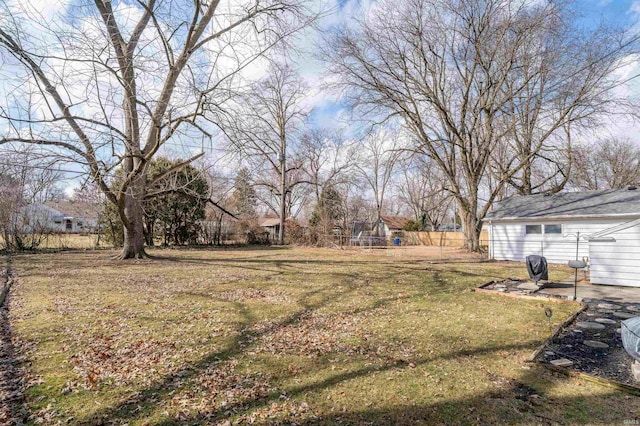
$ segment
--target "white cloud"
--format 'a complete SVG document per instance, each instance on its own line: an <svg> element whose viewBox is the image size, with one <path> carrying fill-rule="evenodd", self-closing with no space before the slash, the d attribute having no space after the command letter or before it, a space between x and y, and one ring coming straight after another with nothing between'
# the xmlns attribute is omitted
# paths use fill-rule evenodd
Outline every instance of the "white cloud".
<svg viewBox="0 0 640 426"><path fill-rule="evenodd" d="M316 9L324 8L334 12L323 17L318 24L318 30L307 30L301 33L296 46L300 53L293 61L310 88L309 96L305 99L305 107L316 110L313 116L315 126L334 128L350 125L348 114L340 105L340 94L323 90L329 78L326 74L326 65L316 57L317 48L322 42L323 36L336 30L337 26L348 25L355 20L365 18L376 8L377 1L372 0L314 0ZM83 101L98 89L114 104L119 103L118 95L108 93L117 83L104 76L94 85L88 73L90 65L77 63L72 65L59 61L51 61L50 68L58 73L76 76L74 83L67 88L70 99L77 101L75 108L90 116L102 112L99 103ZM218 61L220 75L224 75L253 54L255 46L246 32L234 32L219 42L218 47L226 46L221 56L216 56L220 49L208 51L208 57ZM10 0L4 5L27 6L31 12L40 14L44 17L43 28L33 27L29 29L36 39L47 35L45 23L65 14L71 15L70 0ZM603 137L608 135L636 137L640 126L632 120L620 115L613 115L584 139ZM125 34L130 32L143 12L135 3L118 2L116 9L118 21L125 29ZM151 72L139 74L140 93L149 93L150 99L162 89L162 79L157 79L157 69L153 69L154 64L151 60L148 64ZM74 28L67 29L81 31L84 35L99 41L103 36L102 29L92 16L75 16ZM243 69L241 76L244 80L254 80L266 75L269 63L262 58ZM6 64L0 63L0 84L0 103L4 100L4 94L13 87L8 78L14 71ZM639 58L635 57L619 69L616 77L625 80L640 73ZM616 89L617 95L640 97L640 77L629 81ZM159 51L154 28L148 28L140 45L145 45L149 56L152 50ZM218 29L230 20L235 13L234 0L227 0L223 8L229 15L220 19L215 23ZM175 95L174 102L176 108L185 104L192 93L185 91ZM632 2L629 12L640 15L640 0ZM118 107L108 112L116 122L121 119L117 115ZM612 0L600 0L600 4L604 6ZM62 53L61 46L57 50L48 53ZM0 122L0 129L7 126ZM191 149L185 148L183 152L188 153ZM0 26L4 19L0 15Z"/></svg>
<svg viewBox="0 0 640 426"><path fill-rule="evenodd" d="M47 20L55 18L66 10L70 6L71 2L70 0L32 0L26 1L17 0L8 3L11 8L13 3L14 6L18 4L28 6L25 8L32 13L41 15L45 19Z"/></svg>
<svg viewBox="0 0 640 426"><path fill-rule="evenodd" d="M345 112L335 105L340 102L340 93L329 91L327 87L333 77L327 75L326 65L318 56L318 48L324 44L324 37L343 25L349 25L356 19L366 17L372 10L377 1L369 0L316 0L315 9L330 12L321 18L317 25L317 29L305 31L303 35L298 41L296 48L299 54L293 59L301 76L311 89L305 103L308 108L317 110L314 116L315 120L314 124L318 126L334 127L343 127L346 119Z"/></svg>

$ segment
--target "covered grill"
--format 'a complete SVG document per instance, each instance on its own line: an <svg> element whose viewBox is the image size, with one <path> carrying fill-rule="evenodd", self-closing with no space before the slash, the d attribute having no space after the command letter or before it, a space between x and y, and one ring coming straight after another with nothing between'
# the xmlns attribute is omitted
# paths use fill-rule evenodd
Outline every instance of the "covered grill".
<svg viewBox="0 0 640 426"><path fill-rule="evenodd" d="M621 322L621 336L624 348L634 360L640 361L640 317L634 317Z"/></svg>
<svg viewBox="0 0 640 426"><path fill-rule="evenodd" d="M526 262L527 270L529 274L529 278L537 283L541 280L548 280L548 267L546 258L542 256L536 255L530 255L526 257Z"/></svg>

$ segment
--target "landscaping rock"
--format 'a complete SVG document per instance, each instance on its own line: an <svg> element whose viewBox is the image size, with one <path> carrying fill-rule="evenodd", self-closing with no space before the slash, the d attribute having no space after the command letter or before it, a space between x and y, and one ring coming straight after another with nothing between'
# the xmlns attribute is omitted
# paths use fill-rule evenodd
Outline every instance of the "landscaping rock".
<svg viewBox="0 0 640 426"><path fill-rule="evenodd" d="M602 324L595 322L583 321L579 321L575 324L579 327L584 329L597 330L601 330L605 328L606 327Z"/></svg>
<svg viewBox="0 0 640 426"><path fill-rule="evenodd" d="M601 303L597 305L597 308L602 309L613 310L617 310L621 309L621 306L620 305L605 303Z"/></svg>
<svg viewBox="0 0 640 426"><path fill-rule="evenodd" d="M596 318L595 321L602 324L615 324L616 322L617 321L605 318Z"/></svg>
<svg viewBox="0 0 640 426"><path fill-rule="evenodd" d="M558 359L550 361L554 366L561 367L568 367L574 364L573 363L571 360L564 358L560 358L562 359Z"/></svg>
<svg viewBox="0 0 640 426"><path fill-rule="evenodd" d="M640 316L640 313L633 313L625 312L619 311L621 312L615 312L612 314L618 318L625 319L627 319L632 318L638 316Z"/></svg>
<svg viewBox="0 0 640 426"><path fill-rule="evenodd" d="M604 349L609 348L609 345L603 342L591 340L586 340L582 343L585 345L593 348Z"/></svg>
<svg viewBox="0 0 640 426"><path fill-rule="evenodd" d="M541 352L540 360L554 366L559 366L593 376L634 386L640 387L640 360L632 369L633 358L629 356L622 344L620 322L624 318L634 315L640 318L640 303L616 303L602 300L592 300L587 302L587 309L580 313L575 320L556 336ZM554 351L555 355L550 355L546 353ZM595 312L594 316L588 315Z"/></svg>
<svg viewBox="0 0 640 426"><path fill-rule="evenodd" d="M518 285L517 288L522 290L526 290L535 291L539 289L539 286L537 285L533 282L525 282L523 283Z"/></svg>

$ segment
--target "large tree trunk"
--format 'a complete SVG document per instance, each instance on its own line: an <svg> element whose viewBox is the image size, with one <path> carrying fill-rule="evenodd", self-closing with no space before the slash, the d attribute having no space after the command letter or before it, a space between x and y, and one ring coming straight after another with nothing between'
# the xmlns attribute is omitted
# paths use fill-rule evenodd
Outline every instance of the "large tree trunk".
<svg viewBox="0 0 640 426"><path fill-rule="evenodd" d="M131 217L132 222L130 228L125 228L123 249L119 259L139 259L147 257L147 255L144 249L144 235L142 223L142 220L137 221Z"/></svg>
<svg viewBox="0 0 640 426"><path fill-rule="evenodd" d="M465 248L470 251L475 252L481 252L480 238L480 234L482 229L482 221L477 218L476 214L469 212L461 212L463 223L463 231L465 239Z"/></svg>
<svg viewBox="0 0 640 426"><path fill-rule="evenodd" d="M138 259L147 257L144 247L144 233L142 215L142 209L138 206L133 205L138 203L133 202L128 217L130 222L130 226L124 230L124 240L122 254L118 257L121 259Z"/></svg>
<svg viewBox="0 0 640 426"><path fill-rule="evenodd" d="M144 173L140 173L130 185L129 190L125 196L125 205L124 212L127 219L128 223L124 230L124 239L122 252L119 257L121 259L139 259L147 257L144 247L144 217L141 202L144 198L144 184L146 181L146 177Z"/></svg>
<svg viewBox="0 0 640 426"><path fill-rule="evenodd" d="M465 200L457 199L458 213L462 221L465 240L465 248L470 251L475 252L480 252L481 250L479 238L482 227L482 222L481 218L478 218L478 211L477 193L471 190L471 195Z"/></svg>

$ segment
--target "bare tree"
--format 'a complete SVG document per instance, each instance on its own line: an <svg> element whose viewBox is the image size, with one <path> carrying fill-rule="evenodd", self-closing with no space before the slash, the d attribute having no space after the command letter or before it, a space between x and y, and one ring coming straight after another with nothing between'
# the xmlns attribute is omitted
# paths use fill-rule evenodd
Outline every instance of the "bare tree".
<svg viewBox="0 0 640 426"><path fill-rule="evenodd" d="M149 163L165 144L207 139L212 134L203 118L204 112L222 108L232 89L235 76L273 45L310 22L304 14L302 2L286 0L244 0L235 2L199 1L140 0L123 7L106 0L93 0L74 5L70 10L82 10L82 16L73 16L65 11L43 16L28 2L3 2L0 8L0 54L16 71L7 85L11 94L0 108L0 115L10 130L0 138L0 144L15 143L37 144L49 148L51 156L58 156L83 165L110 202L115 205L125 228L125 239L121 259L145 257L142 206L147 186L147 171ZM108 185L110 174L120 165L124 170L124 178L116 188ZM200 152L166 173L173 173L199 156Z"/></svg>
<svg viewBox="0 0 640 426"><path fill-rule="evenodd" d="M358 177L337 185L340 195L340 200L342 203L343 221L340 225L342 229L346 234L350 234L352 230L355 221L360 221L373 222L377 213L372 207L372 203L363 196L364 192L363 188L364 186Z"/></svg>
<svg viewBox="0 0 640 426"><path fill-rule="evenodd" d="M375 205L376 216L375 219L377 233L381 216L385 206L387 193L390 189L393 177L398 173L396 166L402 155L400 139L401 137L401 132L382 128L375 133L370 134L360 143L358 158L354 165L355 169L365 184L372 192Z"/></svg>
<svg viewBox="0 0 640 426"><path fill-rule="evenodd" d="M244 194L240 195L236 193L239 187L241 193L245 188L252 189L245 181L238 184L238 176L235 180L221 174L209 166L203 171L208 182L209 192L209 200L212 205L207 207L205 219L202 224L201 235L200 237L203 243L208 244L222 245L225 237L230 235L232 229L235 231L237 227L237 223L247 217L251 217L255 214L252 200L240 200L240 198L251 198ZM241 169L238 174L242 181L242 177L247 175L246 169Z"/></svg>
<svg viewBox="0 0 640 426"><path fill-rule="evenodd" d="M528 172L522 172L559 131L566 132L596 116L618 82L613 75L635 43L608 29L580 32L579 37L573 35L572 17L566 3L561 1L445 0L406 0L401 2L381 0L373 11L351 28L344 28L328 40L325 53L347 97L353 106L379 119L399 116L415 139L415 151L429 157L443 173L447 189L454 197L463 220L467 249L478 251L483 218L496 198L509 183L528 178ZM510 150L498 148L508 143L511 137L522 147ZM489 173L494 173L494 187L481 188ZM541 104L540 117L527 106Z"/></svg>
<svg viewBox="0 0 640 426"><path fill-rule="evenodd" d="M256 193L261 205L266 207L268 214L275 214L278 218L282 217L281 211L283 198L281 189L282 185L282 179L279 170L274 170L271 164L257 157L246 158L247 162L253 166L252 169L255 177L254 182ZM303 173L303 163L304 159L297 154L289 152L287 159L284 205L284 217L289 218L296 218L304 209L308 202L312 200L313 196L311 186L307 185Z"/></svg>
<svg viewBox="0 0 640 426"><path fill-rule="evenodd" d="M414 157L404 163L402 167L402 176L398 184L399 200L409 207L416 221L426 220L434 232L443 221L451 207L452 199L451 194L444 189L442 172L432 164L428 157Z"/></svg>
<svg viewBox="0 0 640 426"><path fill-rule="evenodd" d="M267 173L261 174L262 180L255 179L256 185L268 187L270 194L278 196L278 212L280 220L279 233L279 244L285 244L285 223L288 215L287 205L291 206L291 199L293 188L301 183L292 172L301 170L301 161L294 155L301 126L307 113L301 102L306 94L306 87L293 68L285 64L273 62L267 76L251 85L248 91L232 110L218 120L223 122L222 127L233 146L250 161L265 165ZM269 176L277 178L277 185Z"/></svg>
<svg viewBox="0 0 640 426"><path fill-rule="evenodd" d="M315 203L319 202L323 187L328 184L335 186L353 178L353 165L355 157L355 146L347 144L342 131L318 128L308 130L302 137L300 151L304 166L302 172L304 181L313 188Z"/></svg>
<svg viewBox="0 0 640 426"><path fill-rule="evenodd" d="M104 204L105 200L102 191L91 181L84 181L81 186L74 189L70 199L75 202L79 202L89 204L94 206L98 206Z"/></svg>
<svg viewBox="0 0 640 426"><path fill-rule="evenodd" d="M95 248L99 248L101 242L103 227L105 223L104 210L104 205L106 201L103 193L92 180L85 180L80 187L75 188L71 197L71 201L84 204L85 207L94 213L95 220L95 224L89 227L89 232L96 234Z"/></svg>
<svg viewBox="0 0 640 426"><path fill-rule="evenodd" d="M543 14L524 15L519 21L518 25L530 25L535 27L522 42L517 65L509 73L503 85L510 95L504 109L510 131L502 147L508 154L493 156L496 160L492 165L499 175L507 176L508 183L520 196L536 193L554 193L562 190L569 180L573 163L573 128L597 123L598 116L613 110L620 112L628 103L617 97L611 109L613 99L608 92L620 82L616 79L607 80L615 69L626 61L620 61L622 55L630 51L623 46L636 40L624 40L622 33L617 33L603 25L593 30L586 30L567 25L567 10L557 7L551 7ZM588 40L589 44L585 45L581 39Z"/></svg>
<svg viewBox="0 0 640 426"><path fill-rule="evenodd" d="M571 185L582 190L600 190L621 188L628 185L640 185L640 147L629 139L609 138L575 149L575 164L571 178Z"/></svg>
<svg viewBox="0 0 640 426"><path fill-rule="evenodd" d="M62 177L55 164L43 162L41 158L30 149L17 153L3 153L2 160L0 164L0 227L4 248L9 249L32 249L37 247L41 242L44 236L51 231L49 221L54 218L40 205L60 196L60 191L57 187Z"/></svg>

